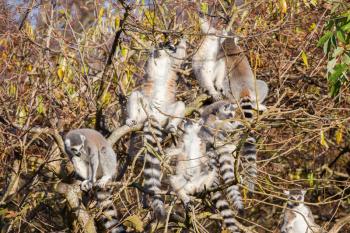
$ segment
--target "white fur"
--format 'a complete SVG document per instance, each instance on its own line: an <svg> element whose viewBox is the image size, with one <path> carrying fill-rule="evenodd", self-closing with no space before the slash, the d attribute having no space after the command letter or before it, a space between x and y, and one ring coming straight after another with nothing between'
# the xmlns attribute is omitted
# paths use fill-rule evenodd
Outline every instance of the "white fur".
<svg viewBox="0 0 350 233"><path fill-rule="evenodd" d="M216 100L218 100L222 98L220 91L223 91L223 83L225 75L225 63L224 59L217 60L217 55L220 49L220 45L223 41L223 39L215 35L206 35L204 39L201 43L198 49L194 55L192 61L192 67L194 71L196 77L201 87L208 91L211 96ZM200 18L200 24L202 33L208 34L217 33L217 30L209 25L209 22L205 19Z"/></svg>
<svg viewBox="0 0 350 233"><path fill-rule="evenodd" d="M173 133L184 116L185 107L184 103L180 101L176 102L172 102L173 100L169 96L169 92L175 92L175 90L169 90L167 84L170 79L176 79L176 74L172 67L175 65L179 66L185 57L186 55L186 40L181 40L180 44L178 45L176 53L172 53L164 50L153 51L153 55L148 60L146 68L147 76L150 82L153 82L153 89L150 96L146 96L145 91L135 91L130 95L127 106L128 117L125 123L129 126L132 126L138 123L143 123L146 119L147 115L146 112L154 117L163 125L170 116L172 116L168 124L167 129Z"/></svg>
<svg viewBox="0 0 350 233"><path fill-rule="evenodd" d="M202 191L204 188L208 188L212 185L216 178L216 170L209 171L206 167L209 161L209 158L203 154L201 147L202 142L198 134L201 127L201 123L188 126L185 129L184 141L182 151L181 150L182 156L179 155L176 170L176 175L170 176L170 183L173 189L181 199L185 205L189 204L190 200L189 195Z"/></svg>

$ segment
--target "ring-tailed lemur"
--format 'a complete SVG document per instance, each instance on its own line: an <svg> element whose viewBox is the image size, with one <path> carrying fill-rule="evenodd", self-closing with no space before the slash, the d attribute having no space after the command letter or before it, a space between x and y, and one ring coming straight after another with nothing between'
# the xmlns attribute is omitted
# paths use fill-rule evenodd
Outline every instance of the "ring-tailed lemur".
<svg viewBox="0 0 350 233"><path fill-rule="evenodd" d="M227 96L234 102L239 102L242 111L247 122L252 122L254 119L253 110L263 111L267 108L262 104L268 93L268 86L264 81L255 79L254 74L249 64L248 60L243 51L237 44L235 38L227 38L221 45L220 51L216 59L220 60L224 59L226 70L226 77L225 82L230 82L226 86L230 86L224 90L225 96ZM243 165L245 169L246 176L245 181L250 191L253 191L255 186L255 180L257 175L256 160L256 149L255 147L256 139L248 134L249 135L243 145L242 149L244 162Z"/></svg>
<svg viewBox="0 0 350 233"><path fill-rule="evenodd" d="M222 93L224 89L225 67L225 63L224 59L218 60L217 58L220 48L220 46L224 39L218 36L211 34L217 34L217 33L225 35L226 33L225 31L219 32L214 28L210 26L208 21L204 18L199 17L200 28L202 33L208 34L204 38L195 54L192 59L192 67L194 71L196 77L201 87L207 91L208 91L215 101L222 99Z"/></svg>
<svg viewBox="0 0 350 233"><path fill-rule="evenodd" d="M216 177L216 170L210 165L211 161L205 152L205 145L199 136L199 132L203 124L203 120L201 120L197 123L193 123L189 120L185 125L185 131L181 148L177 156L176 175L170 176L170 183L172 188L183 202L186 208L191 201L189 195L202 191L206 188L211 187Z"/></svg>
<svg viewBox="0 0 350 233"><path fill-rule="evenodd" d="M215 152L211 151L206 152L206 144L199 135L200 130L202 129L203 119L202 119L197 123L193 123L189 122L185 124L185 131L181 147L172 151L178 151L172 155L176 155L177 162L176 169L176 174L170 177L170 183L172 188L185 205L185 209L189 207L190 199L190 195L194 194L219 185L218 168ZM234 212L230 209L229 204L220 191L217 191L212 194L212 200L222 216L223 217L225 226L233 233L239 232L234 222Z"/></svg>
<svg viewBox="0 0 350 233"><path fill-rule="evenodd" d="M102 209L103 211L102 223L106 229L114 233L121 232L125 232L118 219L117 212L111 199L111 191L104 191L106 184L115 176L117 169L117 157L112 147L109 143L98 131L91 129L75 129L68 132L64 138L65 149L69 157L73 164L75 172L82 178L81 189L85 191L90 190L93 186L97 186L103 190L97 191L97 195L98 207Z"/></svg>
<svg viewBox="0 0 350 233"><path fill-rule="evenodd" d="M159 194L161 183L161 170L159 158L157 158L156 154L160 155L158 145L162 140L163 128L171 132L175 132L184 115L185 107L184 103L176 100L175 96L176 92L176 82L177 76L173 66L179 66L186 54L186 40L182 39L176 48L170 46L157 49L153 51L147 62L146 69L146 81L143 86L141 92L135 91L130 95L127 107L128 117L126 121L127 125L131 126L138 123L144 123L145 146L149 145L153 151L147 150L145 156L144 184L146 189L154 193L151 206L157 219L164 219L165 215L165 211L164 204Z"/></svg>
<svg viewBox="0 0 350 233"><path fill-rule="evenodd" d="M310 209L310 208L303 203L306 190L293 190L291 191L283 191L288 198L287 207L284 212L283 225L281 229L281 233L321 233L323 232L320 226L315 223L314 218Z"/></svg>
<svg viewBox="0 0 350 233"><path fill-rule="evenodd" d="M232 133L239 132L243 125L238 121L230 122L235 118L238 107L236 104L226 101L219 101L208 106L202 111L202 116L205 121L205 126L201 132L202 138L207 141L209 145L213 146L218 157L218 162L220 173L225 184L233 183L235 179L235 160L232 154L236 151L236 144L231 142L232 140L237 141L240 139L235 135L227 141L227 136ZM243 209L242 198L237 185L231 184L226 191L229 201L239 210Z"/></svg>
<svg viewBox="0 0 350 233"><path fill-rule="evenodd" d="M237 45L235 38L227 38L222 44L217 56L217 60L224 60L225 64L225 72L226 76L225 83L224 87L230 87L224 89L224 94L234 101L237 102L242 102L242 97L248 99L245 101L250 101L254 109L261 111L265 111L266 107L262 103L266 97L268 93L268 85L264 81L255 79L254 74L252 70L248 60L240 46Z"/></svg>

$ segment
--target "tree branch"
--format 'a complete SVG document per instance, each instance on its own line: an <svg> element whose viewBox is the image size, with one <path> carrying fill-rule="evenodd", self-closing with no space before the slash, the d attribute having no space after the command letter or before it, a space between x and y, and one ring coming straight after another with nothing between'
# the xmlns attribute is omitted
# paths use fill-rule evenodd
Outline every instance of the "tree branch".
<svg viewBox="0 0 350 233"><path fill-rule="evenodd" d="M71 209L77 217L79 223L83 229L84 233L97 233L96 228L94 224L94 220L89 214L84 207L81 202L81 191L79 185L71 185L63 183L59 183L56 187L55 190L59 193L63 195L67 201Z"/></svg>

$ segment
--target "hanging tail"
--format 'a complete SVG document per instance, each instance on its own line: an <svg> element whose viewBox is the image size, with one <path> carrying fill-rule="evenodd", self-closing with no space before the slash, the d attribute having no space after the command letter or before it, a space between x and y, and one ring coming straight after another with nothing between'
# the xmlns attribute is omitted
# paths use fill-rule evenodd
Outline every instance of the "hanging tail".
<svg viewBox="0 0 350 233"><path fill-rule="evenodd" d="M229 206L229 204L223 195L221 191L217 191L212 194L212 195L211 199L215 205L215 207L219 210L220 214L223 218L223 220L224 224L229 231L233 233L238 233L239 231L235 223L234 213ZM211 155L209 155L210 159L210 165L211 169L216 169L216 174L218 170L217 168L218 166L217 157L215 153ZM218 174L216 176L216 181L214 182L217 186L219 184L218 179L219 179Z"/></svg>
<svg viewBox="0 0 350 233"><path fill-rule="evenodd" d="M230 184L226 191L227 197L229 201L233 204L236 209L241 210L243 209L243 206L241 194L239 190L239 187L233 183L235 179L235 161L232 155L232 154L236 148L237 147L232 144L226 144L217 148L217 152L219 156L219 166L220 172L224 182L224 184Z"/></svg>
<svg viewBox="0 0 350 233"><path fill-rule="evenodd" d="M160 155L160 153L157 142L161 143L163 136L160 123L154 118L150 117L145 123L144 129L145 141L146 146L148 147L145 154L144 184L146 189L154 193L152 197L152 201L151 206L154 212L156 219L160 220L164 219L166 214L163 201L160 195L158 194L160 190L161 186L161 169L160 160L154 155L156 154Z"/></svg>
<svg viewBox="0 0 350 233"><path fill-rule="evenodd" d="M246 141L244 143L242 149L243 163L243 167L246 174L244 181L244 182L247 186L249 191L253 192L255 188L255 186L257 175L257 171L256 158L257 160L256 140L252 137L248 137Z"/></svg>
<svg viewBox="0 0 350 233"><path fill-rule="evenodd" d="M245 172L247 176L244 179L249 191L254 191L256 181L257 173L257 168L256 161L257 159L256 142L255 138L251 136L248 136L242 147L241 154L242 152L243 158L243 167L245 168ZM253 106L249 93L250 92L246 90L242 90L240 104L244 117L248 122L253 122L254 118L253 117Z"/></svg>
<svg viewBox="0 0 350 233"><path fill-rule="evenodd" d="M103 210L102 216L101 217L99 221L106 231L113 233L126 233L126 230L125 230L123 225L121 225L120 220L119 222L117 211L113 203L111 190L107 190L105 191L101 189L96 192L97 198L98 208Z"/></svg>

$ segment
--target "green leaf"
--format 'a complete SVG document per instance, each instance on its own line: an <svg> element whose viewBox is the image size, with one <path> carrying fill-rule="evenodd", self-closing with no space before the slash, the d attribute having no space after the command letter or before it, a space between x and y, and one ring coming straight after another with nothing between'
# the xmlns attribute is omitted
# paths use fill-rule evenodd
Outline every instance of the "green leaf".
<svg viewBox="0 0 350 233"><path fill-rule="evenodd" d="M332 73L333 71L334 66L336 65L337 59L335 58L331 59L333 60L328 61L327 66L327 73Z"/></svg>
<svg viewBox="0 0 350 233"><path fill-rule="evenodd" d="M345 48L339 47L338 47L333 51L333 55L332 55L334 58L339 56L339 55L343 53L344 49Z"/></svg>
<svg viewBox="0 0 350 233"><path fill-rule="evenodd" d="M343 31L339 30L336 32L337 36L337 37L341 42L346 43L345 35Z"/></svg>
<svg viewBox="0 0 350 233"><path fill-rule="evenodd" d="M348 23L347 24L342 26L341 29L342 30L348 32L349 31L350 33L350 22Z"/></svg>
<svg viewBox="0 0 350 233"><path fill-rule="evenodd" d="M349 65L350 65L350 56L348 54L344 53L341 59L342 63Z"/></svg>
<svg viewBox="0 0 350 233"><path fill-rule="evenodd" d="M312 187L313 187L314 183L314 174L313 173L309 173L308 176L309 186Z"/></svg>
<svg viewBox="0 0 350 233"><path fill-rule="evenodd" d="M324 42L323 50L324 54L328 54L330 50L330 42L331 44L330 40L326 40L328 41L325 43Z"/></svg>
<svg viewBox="0 0 350 233"><path fill-rule="evenodd" d="M330 38L333 34L331 31L326 31L324 35L319 39L317 46L319 47L325 44Z"/></svg>

